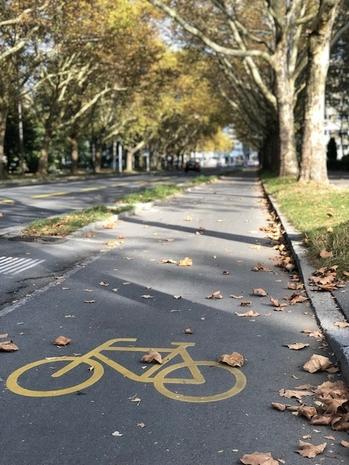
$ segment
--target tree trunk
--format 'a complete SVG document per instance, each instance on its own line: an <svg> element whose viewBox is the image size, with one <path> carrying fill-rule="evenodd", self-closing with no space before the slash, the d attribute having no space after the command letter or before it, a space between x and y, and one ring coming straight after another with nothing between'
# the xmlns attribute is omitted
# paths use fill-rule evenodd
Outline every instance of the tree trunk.
<svg viewBox="0 0 349 465"><path fill-rule="evenodd" d="M299 172L296 149L295 138L295 125L294 110L295 88L293 79L288 77L287 72L287 53L280 53L275 73L276 77L276 91L278 106L279 143L280 166L279 171L279 176L298 176Z"/></svg>
<svg viewBox="0 0 349 465"><path fill-rule="evenodd" d="M96 173L100 173L101 171L102 153L101 147L98 143L96 146L95 155L94 172Z"/></svg>
<svg viewBox="0 0 349 465"><path fill-rule="evenodd" d="M275 172L275 173L279 172L280 168L280 159L279 148L280 150L279 133L276 127L275 129L271 131L268 135L265 140L259 157L261 166L263 169Z"/></svg>
<svg viewBox="0 0 349 465"><path fill-rule="evenodd" d="M339 2L326 2L327 6L324 6L319 21L317 29L311 34L309 48L309 58L305 108L302 146L301 169L300 181L306 182L310 181L323 182L328 182L327 171L327 163L325 130L325 93L326 81L330 58L330 44L333 25L335 19L337 7Z"/></svg>
<svg viewBox="0 0 349 465"><path fill-rule="evenodd" d="M48 174L48 160L49 152L50 138L47 134L44 138L41 150L38 166L38 172L40 175L44 175L44 176Z"/></svg>
<svg viewBox="0 0 349 465"><path fill-rule="evenodd" d="M128 172L132 172L133 170L133 160L135 152L133 150L129 149L127 149L126 158L126 167L125 171Z"/></svg>
<svg viewBox="0 0 349 465"><path fill-rule="evenodd" d="M7 174L6 169L6 163L4 151L4 147L6 128L7 114L7 110L2 110L4 111L0 111L0 179L6 177Z"/></svg>
<svg viewBox="0 0 349 465"><path fill-rule="evenodd" d="M75 173L76 175L78 170L79 152L78 143L77 139L75 135L73 135L69 137L69 141L71 145L71 174L75 175Z"/></svg>

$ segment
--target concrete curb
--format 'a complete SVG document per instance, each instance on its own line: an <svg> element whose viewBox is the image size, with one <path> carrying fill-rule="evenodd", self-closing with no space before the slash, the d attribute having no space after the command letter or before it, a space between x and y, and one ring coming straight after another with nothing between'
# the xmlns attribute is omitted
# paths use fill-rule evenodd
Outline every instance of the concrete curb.
<svg viewBox="0 0 349 465"><path fill-rule="evenodd" d="M303 235L293 227L282 213L276 200L267 191L262 182L262 187L269 204L279 220L285 233L285 238L292 253L300 274L304 282L306 292L309 298L317 320L334 354L340 365L344 377L347 383L349 383L349 328L341 329L336 327L334 323L340 321L345 321L346 319L344 312L335 298L331 293L315 291L309 286L309 279L314 271L307 258L307 250L303 244Z"/></svg>

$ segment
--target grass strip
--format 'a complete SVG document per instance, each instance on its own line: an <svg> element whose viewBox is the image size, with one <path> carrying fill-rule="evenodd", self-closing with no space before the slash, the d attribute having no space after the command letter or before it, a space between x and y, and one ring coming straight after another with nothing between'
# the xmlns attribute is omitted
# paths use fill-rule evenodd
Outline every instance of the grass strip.
<svg viewBox="0 0 349 465"><path fill-rule="evenodd" d="M278 178L270 174L263 173L261 176L267 191L275 197L282 211L297 230L303 233L311 261L316 267L338 265L339 274L349 271L349 189L342 188L330 185L321 185L314 183L305 184L299 183L293 178ZM328 258L321 258L320 253L324 250L331 252L333 256Z"/></svg>
<svg viewBox="0 0 349 465"><path fill-rule="evenodd" d="M110 220L113 215L129 210L137 203L144 203L167 198L179 193L189 187L205 183L211 183L217 180L217 176L209 176L199 175L189 182L182 185L170 184L160 184L154 187L141 190L124 196L118 200L114 207L97 206L68 213L64 215L43 219L36 220L31 223L23 230L22 235L31 237L56 236L63 237L93 222Z"/></svg>

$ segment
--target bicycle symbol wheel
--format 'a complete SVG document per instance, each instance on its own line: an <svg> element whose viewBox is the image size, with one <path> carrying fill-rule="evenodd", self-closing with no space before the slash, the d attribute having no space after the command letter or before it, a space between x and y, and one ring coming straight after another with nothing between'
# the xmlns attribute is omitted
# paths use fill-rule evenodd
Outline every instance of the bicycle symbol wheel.
<svg viewBox="0 0 349 465"><path fill-rule="evenodd" d="M189 380L184 379L175 383L170 377L165 377L176 370L180 370L189 367L188 363L184 362L175 364L161 370L156 376L154 380L154 387L163 395L171 399L184 402L199 403L204 403L224 400L234 396L239 393L245 388L247 381L245 375L238 369L210 361L194 361L193 366L205 366L223 369L227 371L232 375L233 381L233 386L227 390L219 393L206 396L199 395L197 396L181 394L173 391L166 387L166 384L171 384L174 386L181 384L191 384Z"/></svg>
<svg viewBox="0 0 349 465"><path fill-rule="evenodd" d="M20 385L20 377L25 373L34 368L47 364L51 365L58 362L72 361L76 360L76 357L63 356L65 357L52 357L48 359L43 359L26 365L13 372L8 378L6 384L8 389L14 393L24 396L31 397L54 397L69 394L83 390L98 382L104 373L103 365L94 359L83 360L80 362L87 365L90 369L90 374L89 378L79 384L63 388L60 388L52 390L31 390Z"/></svg>

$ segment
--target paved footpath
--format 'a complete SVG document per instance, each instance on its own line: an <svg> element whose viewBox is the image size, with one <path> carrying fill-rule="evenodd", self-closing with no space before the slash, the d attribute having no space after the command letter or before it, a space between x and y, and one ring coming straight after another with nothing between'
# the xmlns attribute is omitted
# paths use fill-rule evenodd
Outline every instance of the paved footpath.
<svg viewBox="0 0 349 465"><path fill-rule="evenodd" d="M21 306L7 308L8 313L0 317L0 333L7 333L19 347L18 353L0 353L0 463L10 465L236 465L243 454L258 451L268 452L288 465L313 464L333 465L347 463L348 451L338 443L349 436L322 426L312 426L306 419L271 409L271 402L298 403L278 396L279 389L291 389L302 384L318 385L330 376L336 381L338 375L305 373L301 367L313 353L328 355L318 341L300 332L304 329L317 329L311 309L306 303L291 306L280 312L274 312L267 298L250 296L251 288L265 288L273 298L281 299L293 293L287 287L289 275L272 265L277 253L259 229L266 224L267 214L261 203L261 193L255 177L242 175L211 185L197 187L188 192L137 216L125 218L115 231L115 248L55 286L27 301ZM196 364L191 361L215 361L220 354L240 352L248 359L242 369L234 372L210 362ZM315 459L306 459L295 453L298 442L304 435L314 444L327 443L327 450ZM147 365L139 361L146 349L157 349L165 359L163 365ZM243 295L261 315L253 318L238 317L235 313L251 310L229 295ZM50 377L82 355L92 351L89 356L60 377ZM72 338L70 345L59 349L50 342L60 335ZM169 263L161 263L162 259L180 260L186 257L192 258L192 266L184 267ZM311 347L295 352L283 346L295 342L309 343ZM251 272L258 261L272 268L272 272ZM112 343L115 350L95 349L112 339L130 339ZM210 300L205 297L219 289L224 299ZM31 363L28 369L15 372L18 368ZM62 362L54 359L62 356L71 357ZM193 334L184 334L185 328L191 328Z"/></svg>

